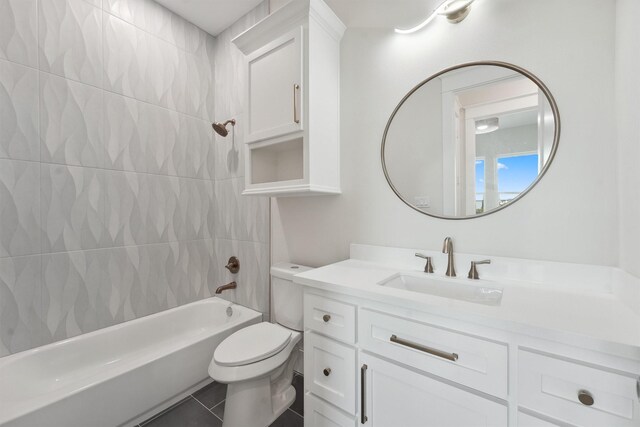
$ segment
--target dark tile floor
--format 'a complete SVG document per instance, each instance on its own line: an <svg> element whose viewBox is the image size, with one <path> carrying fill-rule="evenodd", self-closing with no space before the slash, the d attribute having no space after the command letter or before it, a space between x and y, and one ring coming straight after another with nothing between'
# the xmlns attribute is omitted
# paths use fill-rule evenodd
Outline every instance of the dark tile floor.
<svg viewBox="0 0 640 427"><path fill-rule="evenodd" d="M224 416L224 403L227 385L215 382L206 386L164 411L141 423L139 427L221 427ZM289 409L273 422L270 427L303 427L303 379L302 375L294 374L293 384L296 390L296 399Z"/></svg>

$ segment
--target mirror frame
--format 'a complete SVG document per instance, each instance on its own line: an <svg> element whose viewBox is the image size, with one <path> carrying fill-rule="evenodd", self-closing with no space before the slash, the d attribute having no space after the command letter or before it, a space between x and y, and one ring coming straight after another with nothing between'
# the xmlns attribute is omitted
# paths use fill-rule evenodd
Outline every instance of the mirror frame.
<svg viewBox="0 0 640 427"><path fill-rule="evenodd" d="M510 206L521 199L535 187L545 174L553 161L559 144L561 125L559 110L557 105L555 99L547 87L537 76L525 69L514 64L498 61L485 60L464 63L449 67L440 71L424 80L411 89L401 100L393 111L386 125L382 139L381 150L381 158L383 171L388 184L396 195L409 207L425 215L440 219L455 220L465 220L483 217L500 211ZM434 214L423 211L405 200L398 190L392 182L387 169L385 159L385 149L388 131L394 118L407 99L415 92L430 81L448 72L463 68L482 65L495 66L506 68L519 73L533 81L545 95L550 104L554 117L555 124L553 145L547 161L534 181L517 196L507 203L489 211L479 214L461 217Z"/></svg>

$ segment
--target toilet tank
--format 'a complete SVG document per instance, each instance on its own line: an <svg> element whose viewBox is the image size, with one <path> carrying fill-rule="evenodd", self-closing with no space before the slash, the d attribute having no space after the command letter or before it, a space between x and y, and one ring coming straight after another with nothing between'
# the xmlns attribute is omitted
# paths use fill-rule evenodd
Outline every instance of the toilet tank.
<svg viewBox="0 0 640 427"><path fill-rule="evenodd" d="M271 268L272 299L273 313L273 319L279 324L290 329L301 331L303 330L303 290L301 286L293 282L293 276L302 272L311 270L312 268L289 263L276 263Z"/></svg>

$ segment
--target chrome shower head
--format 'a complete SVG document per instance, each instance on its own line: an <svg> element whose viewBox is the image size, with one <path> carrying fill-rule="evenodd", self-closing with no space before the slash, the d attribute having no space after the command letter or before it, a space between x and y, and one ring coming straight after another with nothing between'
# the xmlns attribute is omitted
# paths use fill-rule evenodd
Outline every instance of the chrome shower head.
<svg viewBox="0 0 640 427"><path fill-rule="evenodd" d="M235 119L230 119L223 123L218 122L212 123L212 127L220 136L225 137L228 135L227 124L231 124L231 126L235 126L236 122Z"/></svg>

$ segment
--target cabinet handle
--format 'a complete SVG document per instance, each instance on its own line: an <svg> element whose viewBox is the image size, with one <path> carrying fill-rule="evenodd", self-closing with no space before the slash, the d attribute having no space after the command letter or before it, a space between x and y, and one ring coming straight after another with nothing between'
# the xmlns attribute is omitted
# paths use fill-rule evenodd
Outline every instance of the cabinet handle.
<svg viewBox="0 0 640 427"><path fill-rule="evenodd" d="M328 323L330 321L331 317L329 314L324 314L322 318L325 323Z"/></svg>
<svg viewBox="0 0 640 427"><path fill-rule="evenodd" d="M578 393L578 398L581 403L586 406L592 406L595 402L593 397L591 393L586 390L580 390Z"/></svg>
<svg viewBox="0 0 640 427"><path fill-rule="evenodd" d="M363 364L361 368L361 411L360 409L361 417L361 424L365 424L368 420L368 418L365 414L365 403L366 397L365 399L366 385L366 375L368 367L366 364Z"/></svg>
<svg viewBox="0 0 640 427"><path fill-rule="evenodd" d="M300 87L298 84L294 84L293 87L293 112L294 122L299 125L300 121L300 120L298 116L297 97L297 91L298 91Z"/></svg>
<svg viewBox="0 0 640 427"><path fill-rule="evenodd" d="M454 353L449 353L445 352L425 346L406 340L399 338L395 334L390 337L390 341L410 348L418 350L423 352L455 362L458 358L458 354Z"/></svg>
<svg viewBox="0 0 640 427"><path fill-rule="evenodd" d="M331 368L326 368L323 370L323 374L328 377L331 373Z"/></svg>

